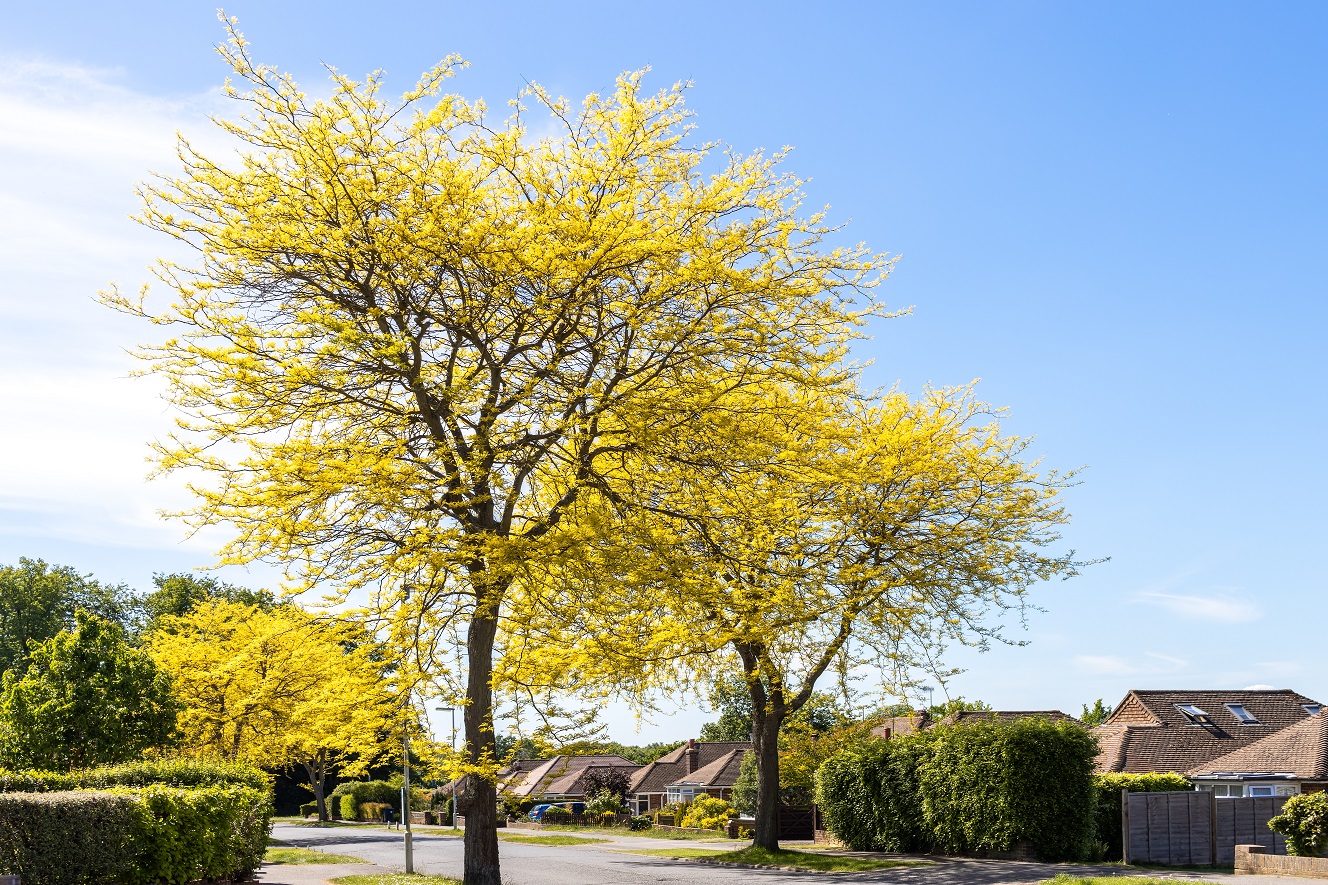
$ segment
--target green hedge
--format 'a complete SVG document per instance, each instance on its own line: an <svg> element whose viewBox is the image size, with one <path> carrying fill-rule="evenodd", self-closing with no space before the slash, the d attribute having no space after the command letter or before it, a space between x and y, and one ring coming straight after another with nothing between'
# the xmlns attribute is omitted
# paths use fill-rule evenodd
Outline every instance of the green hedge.
<svg viewBox="0 0 1328 885"><path fill-rule="evenodd" d="M1099 850L1102 859L1109 861L1119 861L1123 859L1121 789L1127 789L1132 792L1150 792L1187 791L1192 789L1190 782L1177 772L1162 773L1114 773L1098 774L1094 776L1094 784L1097 795L1096 814L1097 839L1100 843Z"/></svg>
<svg viewBox="0 0 1328 885"><path fill-rule="evenodd" d="M818 772L818 799L829 830L850 847L863 850L930 851L959 854L1009 851L1026 839L1044 860L1082 859L1093 854L1097 833L1092 769L1097 750L1095 738L1079 724L1031 718L1008 722L990 722L934 728L917 734L873 743L831 757Z"/></svg>
<svg viewBox="0 0 1328 885"><path fill-rule="evenodd" d="M219 785L185 788L154 785L135 789L120 787L108 792L83 791L0 794L0 871L20 874L25 885L84 885L113 882L123 885L155 885L159 883L184 883L201 879L233 879L246 877L259 866L266 845L272 811L270 792L245 786Z"/></svg>
<svg viewBox="0 0 1328 885"><path fill-rule="evenodd" d="M342 818L349 820L360 819L360 805L367 803L389 804L399 815L401 810L401 795L400 788L385 781L349 781L338 785L331 794L330 801L336 801Z"/></svg>
<svg viewBox="0 0 1328 885"><path fill-rule="evenodd" d="M133 763L62 773L38 771L11 772L0 770L0 793L17 792L50 792L80 790L104 790L116 787L142 787L152 785L163 785L184 788L220 785L242 786L267 793L272 787L272 777L259 769L242 763L185 759L168 759Z"/></svg>

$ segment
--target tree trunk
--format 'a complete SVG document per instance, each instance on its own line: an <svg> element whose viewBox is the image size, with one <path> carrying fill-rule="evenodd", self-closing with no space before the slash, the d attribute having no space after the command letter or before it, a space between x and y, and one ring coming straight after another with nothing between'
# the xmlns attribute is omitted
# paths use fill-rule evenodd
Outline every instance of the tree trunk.
<svg viewBox="0 0 1328 885"><path fill-rule="evenodd" d="M325 751L320 751L313 763L304 763L315 796L318 818L320 822L328 822L330 819L325 796L326 764L326 756Z"/></svg>
<svg viewBox="0 0 1328 885"><path fill-rule="evenodd" d="M762 710L754 704L753 715L753 740L756 757L758 781L755 821L754 846L772 851L779 850L778 814L780 797L779 754L778 742L782 718L782 711Z"/></svg>
<svg viewBox="0 0 1328 885"><path fill-rule="evenodd" d="M482 599L469 626L467 641L468 667L467 701L463 716L468 759L472 763L493 762L496 755L492 714L492 653L498 624L496 605L486 600L495 598L486 594L476 594ZM497 792L495 782L489 778L472 777L471 799L465 811L464 852L464 885L501 885L497 833Z"/></svg>

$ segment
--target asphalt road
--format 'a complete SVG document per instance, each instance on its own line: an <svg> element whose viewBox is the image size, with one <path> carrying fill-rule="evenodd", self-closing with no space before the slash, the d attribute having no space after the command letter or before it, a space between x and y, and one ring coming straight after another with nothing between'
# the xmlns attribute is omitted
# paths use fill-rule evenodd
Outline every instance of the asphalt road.
<svg viewBox="0 0 1328 885"><path fill-rule="evenodd" d="M816 885L851 882L914 885L1006 885L1041 882L1063 872L1079 875L1115 876L1131 874L1123 868L964 859L937 859L929 866L895 868L876 872L831 874L735 868L624 853L624 849L671 847L699 843L623 836L609 842L582 846L545 846L504 842L500 845L504 885L647 885L653 883L795 882ZM357 857L391 870L404 869L404 834L380 827L337 827L323 828L276 823L272 838L297 846ZM414 837L416 871L460 878L462 871L462 840L458 837L417 830ZM1232 883L1234 875L1149 870L1146 875ZM1285 885L1285 878L1241 876L1239 885ZM738 843L706 842L705 847L738 847Z"/></svg>

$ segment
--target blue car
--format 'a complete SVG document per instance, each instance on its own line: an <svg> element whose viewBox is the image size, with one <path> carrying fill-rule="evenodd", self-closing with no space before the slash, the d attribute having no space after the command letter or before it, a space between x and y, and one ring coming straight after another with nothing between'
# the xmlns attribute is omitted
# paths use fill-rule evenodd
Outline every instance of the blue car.
<svg viewBox="0 0 1328 885"><path fill-rule="evenodd" d="M529 818L534 821L541 821L545 812L551 808L561 808L575 814L583 814L586 806L584 802L567 802L563 803L553 803L537 805L529 811Z"/></svg>

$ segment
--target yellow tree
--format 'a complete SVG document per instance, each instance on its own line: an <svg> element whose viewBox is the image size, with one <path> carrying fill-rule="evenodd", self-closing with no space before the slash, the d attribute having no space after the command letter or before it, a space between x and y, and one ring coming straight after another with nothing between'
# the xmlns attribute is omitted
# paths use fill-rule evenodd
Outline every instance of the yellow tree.
<svg viewBox="0 0 1328 885"><path fill-rule="evenodd" d="M599 516L618 524L614 539L585 540L594 555L571 560L545 580L552 585L578 586L596 604L563 621L553 608L536 632L540 655L514 644L500 673L512 682L566 687L610 681L643 697L648 691L714 673L718 658L736 663L750 693L758 779L755 844L776 849L780 730L808 702L825 672L877 667L887 687L904 688L917 667L935 668L947 642L985 643L1001 634L992 614L1024 608L1027 589L1036 582L1076 571L1071 555L1046 552L1067 517L1058 496L1066 480L1024 459L1028 440L1006 436L969 389L931 391L916 399L893 393L878 401L777 387L731 417L703 421L667 461L634 464L628 471L634 497L650 506ZM534 582L521 590L535 598L552 591Z"/></svg>
<svg viewBox="0 0 1328 885"><path fill-rule="evenodd" d="M198 755L243 759L268 768L303 767L323 821L329 819L325 799L326 778L333 768L344 774L363 773L391 748L391 738L403 718L374 644L355 626L316 619L294 606L279 606L270 612L240 603L217 600L205 602L184 616L166 617L149 639L149 648L159 667L171 675L176 696L184 706L179 722L186 750Z"/></svg>
<svg viewBox="0 0 1328 885"><path fill-rule="evenodd" d="M191 266L161 265L157 275L175 294L173 307L153 317L179 334L144 353L186 417L182 432L158 447L162 469L199 469L216 480L196 486L195 524L228 524L236 533L224 561L279 561L304 586L335 580L346 593L364 587L399 644L447 626L456 627L465 656L464 739L473 777L466 839L466 885L498 885L491 667L515 576L545 554L552 533L585 490L605 486L623 455L676 433L735 390L774 375L819 384L864 315L878 310L867 294L890 262L859 247L827 249L822 242L835 232L819 214L801 215L799 182L779 169L780 155L740 155L691 142L682 84L648 95L640 72L622 76L608 95L589 95L578 108L531 86L506 121L492 123L483 106L442 91L461 62L446 59L398 103L380 99L378 74L357 83L333 71L330 97L312 100L287 76L253 62L233 23L222 53L247 91L229 89L248 113L222 125L243 147L241 158L206 157L182 142L183 173L144 185L141 221L197 250ZM538 139L526 129L522 100L548 111L555 132ZM110 292L106 300L122 309L149 313L143 302Z"/></svg>

